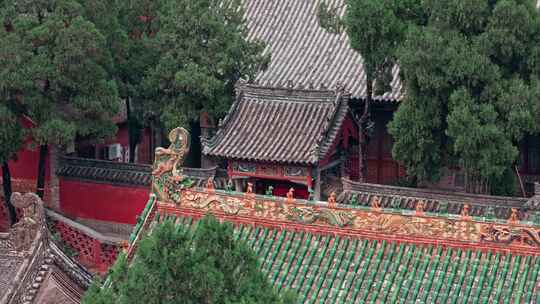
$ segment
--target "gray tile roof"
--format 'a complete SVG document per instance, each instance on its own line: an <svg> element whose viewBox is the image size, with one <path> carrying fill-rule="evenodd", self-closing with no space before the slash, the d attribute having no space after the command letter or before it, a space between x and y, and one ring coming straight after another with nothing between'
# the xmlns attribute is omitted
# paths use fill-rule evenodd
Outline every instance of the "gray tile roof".
<svg viewBox="0 0 540 304"><path fill-rule="evenodd" d="M465 204L469 204L471 216L490 217L507 220L511 213L511 208L517 208L519 211L519 219L524 220L536 221L536 213L532 207L527 205L527 198L509 197L504 197L464 193L440 191L431 189L397 187L395 186L370 184L356 182L346 179L342 179L344 190L339 196L337 201L343 204L354 205L370 206L376 196L379 200L382 208L389 208L415 210L418 200L424 201L424 210L428 212L455 214L460 214Z"/></svg>
<svg viewBox="0 0 540 304"><path fill-rule="evenodd" d="M315 164L326 155L338 133L349 109L348 105L349 95L326 90L301 90L270 88L244 84L240 84L237 88L238 96L229 113L221 123L218 133L211 140L203 140L203 153L210 156L253 161L261 161L308 165Z"/></svg>
<svg viewBox="0 0 540 304"><path fill-rule="evenodd" d="M142 186L149 187L151 182L152 176L151 177L152 166L146 164L124 163L101 160L89 159L73 157L62 157L60 160L60 165L56 172L58 176L66 178L94 182L133 186ZM182 170L183 174L193 180L197 186L204 186L209 177L213 177L217 188L225 188L227 181L226 174L215 167L205 169L184 167Z"/></svg>
<svg viewBox="0 0 540 304"><path fill-rule="evenodd" d="M271 53L271 62L267 70L256 76L257 83L266 86L280 86L291 80L296 88L300 88L313 86L318 89L323 85L328 88L334 88L338 83L342 83L351 92L353 97L364 97L366 93L365 76L362 63L362 57L349 47L349 41L346 33L336 34L329 33L319 26L317 16L317 8L320 0L245 0L247 26L249 31L249 38L261 40L267 43L267 52ZM396 66L393 73L392 90L375 99L396 101L402 99L402 86L398 76L399 70ZM344 0L333 0L329 2L334 6L343 6ZM339 13L344 14L344 7Z"/></svg>
<svg viewBox="0 0 540 304"><path fill-rule="evenodd" d="M41 202L27 204L29 196L25 194L22 199L24 204L35 212L30 215L25 211L25 218L21 219L8 233L0 233L0 303L10 304L21 303L79 303L83 293L90 285L93 278L86 268L65 254L54 242L47 227L44 211ZM27 224L31 220L35 223L32 225ZM20 234L24 232L25 238Z"/></svg>
<svg viewBox="0 0 540 304"><path fill-rule="evenodd" d="M61 159L60 165L56 172L58 176L80 179L120 184L146 186L150 185L151 177L151 166L142 164L124 163L99 160L79 158L69 157L65 157Z"/></svg>

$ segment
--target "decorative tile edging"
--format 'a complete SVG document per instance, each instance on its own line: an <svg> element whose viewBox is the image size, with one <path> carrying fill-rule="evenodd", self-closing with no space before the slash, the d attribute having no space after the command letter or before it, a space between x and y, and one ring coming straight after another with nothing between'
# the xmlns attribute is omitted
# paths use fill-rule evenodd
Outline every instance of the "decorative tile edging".
<svg viewBox="0 0 540 304"><path fill-rule="evenodd" d="M379 198L375 197L371 202L371 207L337 205L335 192L330 197L329 202L319 202L294 199L292 192L284 198L254 194L249 184L246 193L216 190L213 181L213 177L209 177L205 189L193 187L193 182L183 174L181 166L189 147L189 135L184 128L175 128L169 135L171 145L167 148L156 148L156 160L153 166L152 176L152 196L142 224L137 227L128 252L128 258L132 257L137 242L152 222L156 211L165 214L189 214L199 217L208 213L237 222L262 223L269 226L296 227L301 230L309 230L326 231L330 233L374 237L425 243L441 243L453 246L491 247L503 251L529 252L540 255L540 227L527 222L519 221L519 209L512 205L510 217L506 220L470 216L470 204L464 203L461 214L442 214L425 212L425 203L422 199L415 201L415 210L390 209L381 207Z"/></svg>
<svg viewBox="0 0 540 304"><path fill-rule="evenodd" d="M136 250L138 242L145 234L145 232L149 229L152 222L156 213L158 204L156 198L154 194L150 194L150 198L143 212L139 218L137 223L131 235L127 244L123 244L126 250L128 260L132 259Z"/></svg>
<svg viewBox="0 0 540 304"><path fill-rule="evenodd" d="M444 216L415 211L361 207L353 208L332 207L325 203L296 200L292 202L285 199L217 191L209 191L202 189L182 189L179 203L157 202L159 213L191 214L202 214L211 213L219 217L239 220L247 222L260 222L283 227L300 225L306 229L324 230L339 234L380 236L398 240L401 239L410 241L448 243L454 245L474 245L494 247L504 250L533 252L540 255L540 227L516 221L488 220L481 218L474 218L466 215L452 215Z"/></svg>

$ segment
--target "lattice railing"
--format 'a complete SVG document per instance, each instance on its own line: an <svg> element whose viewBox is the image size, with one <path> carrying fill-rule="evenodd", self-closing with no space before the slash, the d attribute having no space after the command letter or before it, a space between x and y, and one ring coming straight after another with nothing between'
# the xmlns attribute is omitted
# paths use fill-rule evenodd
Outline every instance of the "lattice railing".
<svg viewBox="0 0 540 304"><path fill-rule="evenodd" d="M104 243L67 224L57 220L55 220L53 226L56 231L60 235L62 242L75 251L78 260L90 268L94 268L101 272L106 271L116 260L119 250L119 246L117 245Z"/></svg>
<svg viewBox="0 0 540 304"><path fill-rule="evenodd" d="M106 265L111 266L115 262L119 252L119 247L115 245L109 244L101 244L101 251L100 258L102 262Z"/></svg>

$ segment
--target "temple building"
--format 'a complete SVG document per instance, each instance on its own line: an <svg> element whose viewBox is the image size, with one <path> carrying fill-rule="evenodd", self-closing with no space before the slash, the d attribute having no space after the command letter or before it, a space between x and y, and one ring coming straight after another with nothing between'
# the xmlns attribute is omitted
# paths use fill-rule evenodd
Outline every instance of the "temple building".
<svg viewBox="0 0 540 304"><path fill-rule="evenodd" d="M333 34L326 31L320 26L317 16L319 2L308 0L288 0L270 1L246 0L245 5L246 21L249 39L263 41L267 44L266 52L271 53L271 60L267 69L257 74L252 81L253 85L268 88L275 88L276 99L281 93L281 87L295 92L289 94L300 96L306 93L306 88L326 88L334 90L339 86L350 92L348 104L353 117L362 113L366 96L366 82L362 56L350 47L348 38L346 33ZM406 176L405 168L392 158L393 139L388 132L387 126L406 94L399 77L399 67L395 66L392 71L392 79L386 91L375 97L370 107L369 139L367 143L367 172L365 179L368 183L385 184L395 184ZM517 193L524 191L531 196L534 182L540 180L540 139L538 135L528 134L520 144L520 160L517 168L523 187ZM444 168L443 178L437 184L424 185L433 188L456 191L466 191L468 182L464 173L458 168ZM274 127L281 126L282 122L276 121L264 124L270 130L275 130L269 138L283 138L289 135L297 137L296 128L301 131L300 120L292 130ZM253 125L234 124L236 141L243 135L251 134L248 129ZM288 146L288 141L281 141L273 149L285 151L294 147ZM223 160L234 155L213 154L214 149L203 148L203 154L220 156ZM345 10L344 1L340 0L331 3L338 8L337 14L343 14ZM358 167L358 158L350 157L346 167L352 169ZM231 124L223 124L217 129L229 128ZM258 110L257 119L261 119L262 111ZM230 112L235 116L236 110L234 105ZM254 139L244 137L245 144ZM290 184L286 183L278 187L284 189ZM305 193L305 188L301 188L298 193ZM264 100L270 100L272 96L266 96ZM293 111L287 115L296 116ZM219 140L214 144L221 146ZM267 94L274 94L269 89ZM360 153L349 153L353 156ZM258 185L266 185L265 181ZM234 179L240 179L235 174ZM310 124L306 121L301 123Z"/></svg>
<svg viewBox="0 0 540 304"><path fill-rule="evenodd" d="M201 118L204 168L182 168L174 165L157 177L152 163L157 136L145 129L135 157L139 164L128 163L127 112L122 112L115 118L120 130L115 138L100 144L81 137L69 156L59 155L50 147L46 163L45 201L48 223L62 242L58 244L47 230L40 211L35 216L25 212L25 202L17 212L20 224L10 227L4 203L0 200L0 303L77 303L90 281L89 269L95 273L106 273L127 241L133 258L139 240L151 231L152 224L174 217L177 224L188 226L207 213L235 224L237 237L245 240L258 255L263 269L277 289L291 288L299 293L301 302L334 303L374 302L399 303L444 303L451 301L494 303L509 301L525 304L540 300L540 185L540 141L539 135L527 135L520 144L520 158L517 168L529 198L499 197L426 189L414 189L391 186L405 176L405 169L391 157L393 141L386 127L405 96L397 65L393 70L390 87L370 104L370 136L367 145L367 183L359 183L358 118L363 109L366 96L365 73L361 56L350 48L347 33L331 34L320 27L317 18L318 0L245 0L248 39L264 41L272 58L268 68L249 81L236 83L236 98L227 115L217 126ZM29 138L17 158L10 161L14 192L35 192L38 152L26 148L32 142ZM450 168L436 188L463 191L468 183L458 168ZM190 186L182 189L170 177L173 166ZM338 13L344 13L344 0L337 0ZM32 128L32 121L25 119L24 128ZM65 246L76 253L73 257L66 253ZM200 201L189 201L196 196Z"/></svg>
<svg viewBox="0 0 540 304"><path fill-rule="evenodd" d="M271 60L266 70L257 74L253 82L264 87L291 87L300 93L307 88L326 88L332 91L341 86L349 94L348 103L352 116L361 116L363 109L367 90L362 56L350 47L349 39L346 33L332 34L321 27L317 15L320 1L302 0L290 0L268 1L249 0L245 2L246 12L246 21L249 39L263 41L268 46L266 50L271 56ZM399 76L399 69L396 65L393 70L390 85L385 92L375 96L370 108L370 119L373 123L370 128L370 138L367 144L367 155L366 164L367 168L366 181L370 183L390 184L395 182L405 175L405 170L392 157L391 151L393 140L386 127L404 96L403 88ZM358 172L358 158L350 158L346 167ZM343 14L345 10L344 0L331 3L338 8L338 13ZM278 137L282 135L277 133L272 136ZM351 155L358 156L359 152Z"/></svg>
<svg viewBox="0 0 540 304"><path fill-rule="evenodd" d="M322 185L329 186L340 183L340 178L346 176L355 178L358 174L357 168L346 166L359 155L354 153L358 140L358 127L349 108L349 94L341 91L306 89L274 88L240 83L237 87L237 97L228 114L223 120L216 135L209 140L203 141L205 155L217 159L217 163L225 162L229 178L233 180L237 191L244 189L250 182L256 193L264 194L271 186L269 194L283 196L293 187L296 197L308 198L310 189L314 189L314 198L321 199Z"/></svg>

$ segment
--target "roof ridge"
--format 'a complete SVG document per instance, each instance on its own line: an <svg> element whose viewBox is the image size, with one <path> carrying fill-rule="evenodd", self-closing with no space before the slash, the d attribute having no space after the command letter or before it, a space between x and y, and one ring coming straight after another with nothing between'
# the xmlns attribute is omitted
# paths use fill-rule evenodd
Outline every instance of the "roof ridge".
<svg viewBox="0 0 540 304"><path fill-rule="evenodd" d="M243 99L244 94L242 90L238 91L237 89L237 95L233 103L224 117L218 121L217 130L216 134L210 138L205 138L201 136L200 137L203 153L204 154L208 153L211 148L215 146L218 141L223 135L224 126L231 121L232 117L236 111ZM242 79L237 82L242 82Z"/></svg>
<svg viewBox="0 0 540 304"><path fill-rule="evenodd" d="M322 122L323 126L319 135L318 136L316 144L313 148L311 155L313 162L317 162L321 157L321 145L324 139L327 135L329 133L330 127L332 124L333 119L336 115L338 107L340 103L341 96L341 92L338 92L336 97L333 103L334 107L332 112L328 113L326 117L325 121Z"/></svg>
<svg viewBox="0 0 540 304"><path fill-rule="evenodd" d="M344 98L344 93L340 90L334 102L334 111L329 115L329 119L327 120L328 126L323 129L323 133L321 137L321 142L328 143L325 145L319 146L319 154L324 154L322 155L317 155L319 161L323 157L325 153L327 153L328 146L332 144L336 137L339 132L331 136L331 132L335 130L331 126L335 126L339 123L338 119L342 122L346 115L348 111L348 98ZM345 115L339 115L343 111ZM327 138L327 140L323 141L324 138Z"/></svg>
<svg viewBox="0 0 540 304"><path fill-rule="evenodd" d="M239 81L236 86L237 91L243 92L246 95L262 96L283 97L292 97L305 98L307 99L312 98L317 100L315 101L321 101L321 98L335 98L339 89L335 90L327 89L303 88L294 87L290 81L285 88L281 85L273 86L267 86L251 83L247 83L243 81Z"/></svg>

